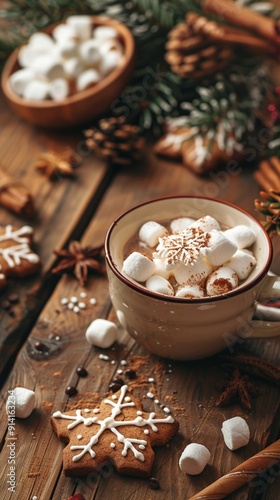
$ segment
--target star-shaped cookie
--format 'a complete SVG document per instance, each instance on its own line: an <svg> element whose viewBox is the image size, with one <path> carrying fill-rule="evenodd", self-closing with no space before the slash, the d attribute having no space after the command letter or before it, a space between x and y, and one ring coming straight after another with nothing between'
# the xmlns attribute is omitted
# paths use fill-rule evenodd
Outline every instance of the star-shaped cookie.
<svg viewBox="0 0 280 500"><path fill-rule="evenodd" d="M3 288L7 277L23 277L37 272L40 268L41 263L38 255L33 252L30 246L32 242L33 230L30 226L24 226L20 228L13 227L11 224L6 226L0 226L0 288Z"/></svg>
<svg viewBox="0 0 280 500"><path fill-rule="evenodd" d="M51 423L56 434L67 445L63 451L63 469L66 476L82 476L99 471L102 465L111 462L119 473L141 477L146 477L150 475L154 459L153 447L167 443L178 431L179 423L170 415L159 415L153 412L144 412L140 401L128 392L128 386L124 385L120 390L102 401L98 408L82 408L65 412L56 411L51 418Z"/></svg>

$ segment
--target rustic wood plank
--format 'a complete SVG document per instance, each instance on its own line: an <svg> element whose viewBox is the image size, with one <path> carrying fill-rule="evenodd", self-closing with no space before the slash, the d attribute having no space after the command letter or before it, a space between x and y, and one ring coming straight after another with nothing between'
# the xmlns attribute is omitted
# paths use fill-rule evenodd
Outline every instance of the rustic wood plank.
<svg viewBox="0 0 280 500"><path fill-rule="evenodd" d="M141 348L120 328L120 339L115 347L105 351L116 364L99 360L100 350L89 346L84 337L86 326L96 317L103 316L116 320L115 313L108 308L108 285L106 277L92 277L89 282L88 293L97 298L97 305L75 316L73 312L63 310L59 300L64 296L79 295L80 289L74 278L62 277L31 332L28 341L21 351L4 389L1 404L5 403L6 391L18 384L35 389L38 400L37 409L29 419L17 422L17 431L20 438L18 449L18 492L24 488L30 494L45 499L61 500L75 491L83 493L88 500L116 500L120 498L138 500L150 498L157 499L187 498L263 447L271 434L279 432L279 423L276 418L279 407L279 389L261 381L262 394L254 400L253 413L247 415L237 406L221 409L213 407L218 393L215 386L223 375L216 357L200 362L169 362L150 355ZM180 432L168 446L157 450L153 473L159 481L161 489L156 491L150 489L147 481L119 476L110 469L97 476L77 480L65 478L61 472L61 453L63 446L55 437L50 426L49 419L52 411L65 408L69 401L64 391L67 385L76 385L80 393L70 401L71 405L83 396L89 398L88 392L98 393L103 397L107 393L110 381L121 367L121 359L127 359L129 367L138 361L139 367L137 380L129 382L134 393L142 397L152 388L161 402L170 406L172 412L180 422ZM196 177L179 166L156 160L151 153L143 170L121 170L105 194L83 239L84 244L102 240L112 220L127 208L153 197L161 195L199 192L208 195L208 191L221 188L211 179L205 180ZM187 477L178 468L178 460L183 448L190 441L202 442L212 450L212 464L198 477ZM248 420L252 435L251 443L243 449L233 453L226 449L221 438L220 428L223 420L237 414L243 416ZM252 198L258 187L253 185L249 170L244 170L239 177L229 177L226 187L215 195L235 202L253 213ZM28 353L37 339L47 342L50 334L61 337L58 343L59 350L47 359L33 359ZM279 360L279 340L258 341L259 354L264 352L267 359ZM7 463L7 448L4 441L6 416L2 408L1 416L3 424L1 434L3 464ZM84 365L90 374L86 379L78 379L75 373L77 365ZM155 404L146 397L142 400L146 409L152 409ZM155 385L148 382L149 376L155 376ZM249 498L247 487L241 498ZM247 191L251 193L247 198L240 195ZM272 486L279 486L279 477ZM231 497L238 499L239 492ZM30 443L32 453L28 452Z"/></svg>

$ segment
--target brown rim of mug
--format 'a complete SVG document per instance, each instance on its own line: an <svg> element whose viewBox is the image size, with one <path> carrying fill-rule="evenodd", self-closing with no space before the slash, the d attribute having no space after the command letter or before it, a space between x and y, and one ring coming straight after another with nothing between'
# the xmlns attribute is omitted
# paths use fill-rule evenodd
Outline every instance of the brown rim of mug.
<svg viewBox="0 0 280 500"><path fill-rule="evenodd" d="M104 245L106 260L113 273L125 284L129 287L142 294L158 300L162 300L166 302L199 303L212 302L221 300L225 300L245 292L259 283L267 273L271 264L273 256L273 250L271 241L266 231L260 222L247 212L241 208L229 202L215 198L202 196L182 195L171 195L151 199L145 202L136 205L123 213L113 221L107 232ZM192 299L163 295L152 292L132 282L119 271L113 261L110 251L110 239L112 231L120 220L129 213L130 213L145 205L163 200L174 199L183 199L181 198L198 199L202 199L212 201L229 206L242 213L248 217L260 227L268 243L268 257L265 265L255 278L247 284L238 286L236 289L222 295L218 295L209 297L197 298Z"/></svg>

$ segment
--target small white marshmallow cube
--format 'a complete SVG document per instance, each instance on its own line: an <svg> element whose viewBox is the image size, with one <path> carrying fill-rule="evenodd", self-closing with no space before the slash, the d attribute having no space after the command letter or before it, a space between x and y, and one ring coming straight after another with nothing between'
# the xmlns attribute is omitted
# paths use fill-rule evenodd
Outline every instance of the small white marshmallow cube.
<svg viewBox="0 0 280 500"><path fill-rule="evenodd" d="M147 245L151 248L155 247L158 243L160 238L168 235L168 232L166 228L157 222L153 221L148 221L141 226L138 234L139 240Z"/></svg>
<svg viewBox="0 0 280 500"><path fill-rule="evenodd" d="M108 320L100 318L97 318L89 325L85 333L86 339L91 345L102 348L108 348L113 345L117 338L118 334L118 329L116 324Z"/></svg>
<svg viewBox="0 0 280 500"><path fill-rule="evenodd" d="M122 45L119 40L115 39L110 39L103 42L99 41L101 40L95 40L99 43L100 49L100 53L103 55L111 51L116 51L122 54L124 50Z"/></svg>
<svg viewBox="0 0 280 500"><path fill-rule="evenodd" d="M156 274L163 277L163 278L168 279L171 275L171 271L170 269L166 269L166 265L165 264L164 259L159 258L155 257L153 260L155 265L155 274Z"/></svg>
<svg viewBox="0 0 280 500"><path fill-rule="evenodd" d="M178 288L175 295L178 297L183 298L181 297L193 299L196 298L200 298L204 297L204 292L202 288L198 284L194 284L192 285L185 285Z"/></svg>
<svg viewBox="0 0 280 500"><path fill-rule="evenodd" d="M30 68L36 59L40 56L41 52L38 48L27 44L28 45L24 45L19 49L18 54L18 61L19 65L23 68Z"/></svg>
<svg viewBox="0 0 280 500"><path fill-rule="evenodd" d="M237 275L240 280L243 280L247 278L256 264L256 260L254 256L250 253L246 251L240 250L236 250L235 254L223 265L233 270Z"/></svg>
<svg viewBox="0 0 280 500"><path fill-rule="evenodd" d="M172 286L167 279L159 275L158 275L153 274L146 282L146 288L151 291L157 293L165 295L172 296L174 295L174 290Z"/></svg>
<svg viewBox="0 0 280 500"><path fill-rule="evenodd" d="M39 101L47 99L49 90L49 84L46 80L38 78L34 78L32 81L27 84L23 91L22 95L24 99L31 101Z"/></svg>
<svg viewBox="0 0 280 500"><path fill-rule="evenodd" d="M98 71L94 69L90 69L83 71L79 76L78 74L76 84L77 86L77 90L80 91L84 90L91 86L96 84L100 81L101 77Z"/></svg>
<svg viewBox="0 0 280 500"><path fill-rule="evenodd" d="M191 265L191 264L185 265L187 264L182 263L178 265L173 269L173 273L176 280L180 285L201 283L200 282L206 279L208 275L212 272L212 267L207 260L202 257L201 257Z"/></svg>
<svg viewBox="0 0 280 500"><path fill-rule="evenodd" d="M6 404L6 410L9 415L12 409L14 409L16 418L23 418L28 418L31 414L35 407L35 395L34 391L21 387L16 387L8 397Z"/></svg>
<svg viewBox="0 0 280 500"><path fill-rule="evenodd" d="M221 429L226 446L231 450L235 450L247 445L250 439L250 430L248 425L246 421L240 416L236 416L223 422Z"/></svg>
<svg viewBox="0 0 280 500"><path fill-rule="evenodd" d="M49 35L45 33L41 32L34 32L30 37L28 41L29 46L41 51L48 51L53 49L55 45L53 38Z"/></svg>
<svg viewBox="0 0 280 500"><path fill-rule="evenodd" d="M71 24L62 23L60 24L59 24L53 29L52 34L53 38L57 41L55 42L60 42L64 40L79 40L79 36L77 31L74 26L69 25Z"/></svg>
<svg viewBox="0 0 280 500"><path fill-rule="evenodd" d="M208 242L208 246L202 249L202 254L206 256L210 263L214 266L220 266L226 262L237 250L237 245L233 241L229 239L220 231L213 230L209 233L210 237Z"/></svg>
<svg viewBox="0 0 280 500"><path fill-rule="evenodd" d="M210 458L210 452L204 445L196 443L190 443L184 450L180 457L179 462L179 466L184 473L192 475L197 475L201 473L209 462Z"/></svg>
<svg viewBox="0 0 280 500"><path fill-rule="evenodd" d="M100 48L100 43L99 41L94 39L89 39L91 40L87 40L80 44L79 51L80 56L84 63L88 65L97 65L99 62L101 57Z"/></svg>
<svg viewBox="0 0 280 500"><path fill-rule="evenodd" d="M237 245L238 249L243 249L251 246L254 242L256 238L254 231L249 227L245 225L239 225L225 231L224 234Z"/></svg>
<svg viewBox="0 0 280 500"><path fill-rule="evenodd" d="M215 271L208 276L206 284L206 292L208 296L220 295L228 292L234 289L238 286L238 277L236 273L231 269L227 267L221 267Z"/></svg>
<svg viewBox="0 0 280 500"><path fill-rule="evenodd" d="M28 68L25 68L18 70L11 74L9 78L9 83L13 91L18 95L22 95L27 85L32 81L35 76L35 75L34 71Z"/></svg>
<svg viewBox="0 0 280 500"><path fill-rule="evenodd" d="M122 270L124 274L128 276L138 282L146 282L154 273L155 269L155 265L153 261L152 261L147 257L138 252L132 252L124 261Z"/></svg>
<svg viewBox="0 0 280 500"><path fill-rule="evenodd" d="M62 100L66 98L68 96L69 92L69 86L68 81L62 78L58 78L51 81L49 85L49 94L52 99L56 101Z"/></svg>
<svg viewBox="0 0 280 500"><path fill-rule="evenodd" d="M108 26L100 26L93 29L93 37L99 40L104 41L110 39L116 38L118 37L118 33L116 29L112 27Z"/></svg>
<svg viewBox="0 0 280 500"><path fill-rule="evenodd" d="M59 56L60 57L64 59L68 59L74 57L76 57L78 53L78 42L75 40L69 39L63 40L63 39L56 43L56 49L55 47L56 52Z"/></svg>
<svg viewBox="0 0 280 500"><path fill-rule="evenodd" d="M70 79L75 78L76 78L84 71L85 67L82 61L77 57L72 57L74 58L70 58L63 61L63 67L65 74L66 77Z"/></svg>
<svg viewBox="0 0 280 500"><path fill-rule="evenodd" d="M91 38L92 25L92 21L90 16L82 15L71 15L73 16L69 16L66 20L66 24L74 28L78 35L81 40L85 40Z"/></svg>
<svg viewBox="0 0 280 500"><path fill-rule="evenodd" d="M194 223L196 221L192 218L184 217L180 217L182 218L179 218L172 220L170 224L170 228L172 233L179 233Z"/></svg>
<svg viewBox="0 0 280 500"><path fill-rule="evenodd" d="M51 55L47 55L39 55L33 62L31 67L36 73L36 75L50 79L60 78L65 76L65 75L62 63L57 59Z"/></svg>
<svg viewBox="0 0 280 500"><path fill-rule="evenodd" d="M209 232L213 230L221 230L220 225L218 221L214 218L211 216L207 215L203 217L194 222L190 227L194 228L198 228L202 230L204 232Z"/></svg>
<svg viewBox="0 0 280 500"><path fill-rule="evenodd" d="M102 76L103 77L107 76L110 73L116 68L119 66L123 58L123 54L117 51L110 51L106 53L104 53L99 66L99 70Z"/></svg>

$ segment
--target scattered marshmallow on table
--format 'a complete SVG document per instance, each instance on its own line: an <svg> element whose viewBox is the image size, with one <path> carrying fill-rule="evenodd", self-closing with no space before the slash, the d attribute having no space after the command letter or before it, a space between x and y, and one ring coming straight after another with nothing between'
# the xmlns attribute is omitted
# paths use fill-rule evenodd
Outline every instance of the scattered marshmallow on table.
<svg viewBox="0 0 280 500"><path fill-rule="evenodd" d="M91 345L102 348L108 348L116 341L118 333L118 329L115 323L105 319L97 318L90 324L85 333L86 339Z"/></svg>
<svg viewBox="0 0 280 500"><path fill-rule="evenodd" d="M209 234L210 235L207 247L203 249L202 253L206 256L210 263L214 266L219 266L223 264L236 252L237 248L236 243L229 239L220 231L216 230L212 230Z"/></svg>
<svg viewBox="0 0 280 500"><path fill-rule="evenodd" d="M30 416L35 407L35 395L34 391L21 387L16 387L8 397L6 404L6 410L8 414L11 414L11 409L14 409L15 413L15 417L24 419Z"/></svg>
<svg viewBox="0 0 280 500"><path fill-rule="evenodd" d="M247 445L250 439L250 430L248 425L246 421L240 416L236 416L223 422L221 430L223 435L226 446L231 450L235 450L244 446Z"/></svg>
<svg viewBox="0 0 280 500"><path fill-rule="evenodd" d="M122 271L131 278L139 282L144 282L148 280L155 270L155 263L145 256L138 252L133 252L124 260Z"/></svg>
<svg viewBox="0 0 280 500"><path fill-rule="evenodd" d="M243 225L239 225L232 228L228 229L224 232L225 236L235 243L237 245L238 249L243 249L247 247L250 247L254 242L256 238L255 234L251 228L247 226Z"/></svg>
<svg viewBox="0 0 280 500"><path fill-rule="evenodd" d="M168 236L168 232L166 228L157 222L153 221L148 221L141 226L139 231L138 236L140 240L141 241L145 243L151 248L155 247L158 243L160 237Z"/></svg>
<svg viewBox="0 0 280 500"><path fill-rule="evenodd" d="M171 221L170 226L171 232L174 233L180 232L182 231L194 223L195 223L195 219L186 217L180 217L182 218L178 218Z"/></svg>
<svg viewBox="0 0 280 500"><path fill-rule="evenodd" d="M227 267L221 267L209 275L206 282L206 291L209 296L221 295L230 291L234 289L238 286L238 278L236 273L231 269Z"/></svg>
<svg viewBox="0 0 280 500"><path fill-rule="evenodd" d="M180 457L179 462L179 466L184 473L192 475L197 475L201 473L204 469L208 463L210 459L210 453L208 449L204 445L196 443L190 443L184 450Z"/></svg>
<svg viewBox="0 0 280 500"><path fill-rule="evenodd" d="M147 289L153 292L171 296L175 295L174 294L174 290L172 286L167 279L159 275L153 275L146 281L145 285Z"/></svg>
<svg viewBox="0 0 280 500"><path fill-rule="evenodd" d="M247 278L256 264L256 260L252 253L242 250L237 250L233 256L223 265L233 270L237 275L240 280L243 280Z"/></svg>

